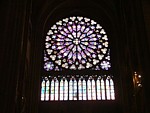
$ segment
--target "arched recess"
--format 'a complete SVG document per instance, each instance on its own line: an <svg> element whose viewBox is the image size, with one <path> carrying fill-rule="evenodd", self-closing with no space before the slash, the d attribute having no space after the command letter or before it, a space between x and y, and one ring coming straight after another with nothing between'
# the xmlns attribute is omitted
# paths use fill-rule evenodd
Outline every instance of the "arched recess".
<svg viewBox="0 0 150 113"><path fill-rule="evenodd" d="M43 69L42 62L42 58L44 43L45 35L50 27L52 25L60 19L71 16L82 16L89 17L100 23L107 32L110 38L110 41L111 53L113 53L111 56L113 60L112 61L113 72L116 74L115 76L119 78L118 74L116 71L118 66L115 65L120 63L117 62L118 55L116 51L117 49L117 37L119 37L118 31L118 25L117 14L115 13L115 9L113 9L109 6L113 6L114 8L113 4L106 3L103 1L99 2L99 4L95 3L97 2L87 1L81 1L83 2L77 1L71 1L73 2L67 1L63 1L65 2L61 2L58 6L58 3L53 9L49 8L54 4L52 3L48 5L46 3L45 8L43 4L43 9L39 15L38 14L39 20L38 18L36 22L34 22L35 26L34 36L35 37L34 42L36 47L34 49L37 51L41 51L35 54L37 55L34 56L37 56L35 60L40 61L38 64L39 67L40 65L41 70L37 72L35 73L38 73L39 72L38 77L40 80L41 73L42 67ZM107 108L107 102L101 103L98 102L97 105L102 105L102 107ZM48 109L48 107L44 102L44 107L40 109L42 110L44 108ZM117 109L116 104L113 104L112 109ZM118 96L115 102L113 102L111 103L115 103L119 100L119 96ZM37 71L36 67L38 65L34 66L35 70ZM92 112L90 108L88 113ZM39 95L40 93L40 85L39 87ZM62 111L56 110L56 112L60 112ZM114 79L117 81L119 81L119 79ZM64 109L69 109L72 107L68 108L68 107ZM56 105L54 108L59 104L53 104ZM47 103L48 105L51 103ZM62 107L61 105L60 109ZM97 106L96 109L98 109ZM117 92L116 95L117 97ZM40 56L39 54L40 52Z"/></svg>

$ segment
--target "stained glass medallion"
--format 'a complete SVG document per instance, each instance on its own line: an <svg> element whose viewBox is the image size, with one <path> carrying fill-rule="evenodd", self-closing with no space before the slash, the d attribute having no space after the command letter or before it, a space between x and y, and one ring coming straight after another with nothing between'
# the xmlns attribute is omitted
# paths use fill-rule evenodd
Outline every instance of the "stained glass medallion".
<svg viewBox="0 0 150 113"><path fill-rule="evenodd" d="M102 26L93 20L87 18L76 16L78 17L73 16L75 17L71 17L63 19L57 22L51 28L48 32L46 38L45 42L44 63L44 69L48 71L53 70L69 69L76 70L88 69L89 68L96 70L101 70L99 69L107 70L111 67L110 60L110 52L108 46L108 38L106 33Z"/></svg>

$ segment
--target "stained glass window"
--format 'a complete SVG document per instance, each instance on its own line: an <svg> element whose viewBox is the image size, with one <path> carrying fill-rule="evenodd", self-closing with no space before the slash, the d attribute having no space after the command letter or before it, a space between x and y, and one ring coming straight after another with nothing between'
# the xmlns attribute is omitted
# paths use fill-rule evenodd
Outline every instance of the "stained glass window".
<svg viewBox="0 0 150 113"><path fill-rule="evenodd" d="M68 100L68 82L65 78L64 85L64 100Z"/></svg>
<svg viewBox="0 0 150 113"><path fill-rule="evenodd" d="M97 99L100 100L101 100L101 95L100 82L100 76L97 80Z"/></svg>
<svg viewBox="0 0 150 113"><path fill-rule="evenodd" d="M81 79L78 81L78 88L79 96L79 100L82 100L83 94L83 85Z"/></svg>
<svg viewBox="0 0 150 113"><path fill-rule="evenodd" d="M58 97L59 93L58 90L59 92L59 82L56 78L55 83L55 100L58 100L59 95Z"/></svg>
<svg viewBox="0 0 150 113"><path fill-rule="evenodd" d="M105 86L104 81L105 80L101 79L101 88L102 96L102 100L105 100L105 96L106 98L105 93Z"/></svg>
<svg viewBox="0 0 150 113"><path fill-rule="evenodd" d="M114 85L114 83L112 79L110 79L110 89L111 99L114 100L115 98Z"/></svg>
<svg viewBox="0 0 150 113"><path fill-rule="evenodd" d="M77 100L77 81L74 81L73 88L73 100Z"/></svg>
<svg viewBox="0 0 150 113"><path fill-rule="evenodd" d="M96 100L96 88L94 78L92 81L92 100Z"/></svg>
<svg viewBox="0 0 150 113"><path fill-rule="evenodd" d="M111 63L109 43L109 39L106 32L100 24L93 20L85 17L77 16L72 16L74 17L65 18L56 22L56 23L51 26L46 35L45 40L44 57L43 55L44 62L43 66L44 70L43 71L44 75L42 76L41 85L41 101L67 101L67 100L71 101L80 100L80 101L85 100L115 100L115 91L113 77L111 71ZM76 74L72 74L67 72L73 72Z"/></svg>
<svg viewBox="0 0 150 113"><path fill-rule="evenodd" d="M44 98L45 92L45 80L43 80L41 86L41 100L44 101L44 100L45 96Z"/></svg>
<svg viewBox="0 0 150 113"><path fill-rule="evenodd" d="M87 96L86 93L87 95L86 88L87 90L86 86L86 82L84 78L83 80L83 90L82 88L83 92L83 100L87 100Z"/></svg>
<svg viewBox="0 0 150 113"><path fill-rule="evenodd" d="M70 80L69 85L69 100L73 100L73 80Z"/></svg>
<svg viewBox="0 0 150 113"><path fill-rule="evenodd" d="M49 81L46 81L46 96L45 94L46 98L44 99L49 100L49 84L50 86Z"/></svg>
<svg viewBox="0 0 150 113"><path fill-rule="evenodd" d="M54 84L55 83L54 78L51 82L51 91L50 95L51 93L50 97L51 95L51 100L54 100L54 89L55 91Z"/></svg>
<svg viewBox="0 0 150 113"><path fill-rule="evenodd" d="M63 79L61 79L60 84L60 100L63 100L64 98L64 84Z"/></svg>
<svg viewBox="0 0 150 113"><path fill-rule="evenodd" d="M108 78L109 79L108 77L106 80L106 95L108 96L106 96L109 101L110 97L110 93L111 95L110 90L110 86Z"/></svg>
<svg viewBox="0 0 150 113"><path fill-rule="evenodd" d="M70 75L73 76L73 77L68 80L64 77L59 81L55 78L51 80L51 76L43 78L41 92L41 99L42 101L46 100L45 101L49 100L53 101L56 100L54 101L76 100L115 100L114 84L112 76L101 75L97 76L99 75L88 76L90 77L86 80L82 75L78 80L78 82L75 78L74 75ZM87 76L86 74L85 76ZM50 85L51 83L51 87Z"/></svg>
<svg viewBox="0 0 150 113"><path fill-rule="evenodd" d="M89 78L87 82L88 92L88 100L91 100L92 91L91 93L92 89L92 83L90 79L92 78Z"/></svg>
<svg viewBox="0 0 150 113"><path fill-rule="evenodd" d="M57 22L51 28L48 32L45 41L44 62L44 69L48 71L53 70L69 69L74 70L79 70L91 68L99 70L100 69L107 70L111 67L110 60L110 56L108 45L108 38L106 33L102 26L93 20L88 19L90 18L85 18L77 16L78 17L74 17L66 18Z"/></svg>

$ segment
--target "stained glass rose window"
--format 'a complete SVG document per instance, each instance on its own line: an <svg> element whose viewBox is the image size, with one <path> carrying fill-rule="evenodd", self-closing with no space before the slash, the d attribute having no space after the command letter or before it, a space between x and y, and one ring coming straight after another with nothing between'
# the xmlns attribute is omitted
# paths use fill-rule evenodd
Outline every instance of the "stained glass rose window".
<svg viewBox="0 0 150 113"><path fill-rule="evenodd" d="M93 20L83 17L76 16L78 17L73 16L75 17L71 17L63 19L57 22L52 26L48 32L46 37L44 59L44 63L45 61L44 67L47 71L55 69L55 70L59 70L60 68L64 69L68 69L77 70L86 69L95 67L95 70L98 70L100 68L106 70L107 70L111 67L110 63L108 43L108 38L106 33L102 26Z"/></svg>
<svg viewBox="0 0 150 113"><path fill-rule="evenodd" d="M47 72L43 71L45 76L42 76L41 89L41 101L65 101L69 100L73 101L78 100L115 100L115 94L113 77L110 71L111 66L110 57L109 39L108 38L106 32L100 24L93 20L85 17L75 16L63 19L57 22L51 26L46 35L45 41L44 56L44 68ZM68 70L76 70L72 72L78 72L71 74L66 72L71 72ZM104 71L96 71L98 70L106 70ZM60 71L57 73L54 71ZM86 71L83 70L86 69Z"/></svg>

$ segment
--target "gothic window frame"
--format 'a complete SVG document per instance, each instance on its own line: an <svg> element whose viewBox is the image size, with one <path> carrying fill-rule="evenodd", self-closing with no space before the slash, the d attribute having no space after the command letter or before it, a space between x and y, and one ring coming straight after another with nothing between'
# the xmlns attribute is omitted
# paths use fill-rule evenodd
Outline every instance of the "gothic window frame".
<svg viewBox="0 0 150 113"><path fill-rule="evenodd" d="M115 100L114 84L114 82L112 82L114 78L113 77L111 68L109 69L105 69L106 64L105 60L100 63L105 65L102 65L101 64L101 69L95 67L93 70L93 68L89 69L81 69L77 68L78 66L79 65L75 65L76 68L74 69L63 68L61 69L56 67L55 64L51 64L51 62L49 62L46 64L42 64L44 65L43 74L41 78L41 85L42 83L46 86L43 87L45 88L41 87L41 101L57 101L76 100ZM69 84L72 79L73 82L75 78L76 79L77 89L76 88L77 93L76 98L74 98L70 99L71 92L69 92ZM93 22L96 28L98 26L97 30L98 29L102 30L97 32L101 32L103 33L100 33L105 35L101 38L108 39L106 36L108 35L105 31L100 24L97 24L94 20L84 17L82 17L82 21L83 19L88 22L86 23ZM51 29L55 30L57 26L56 25L60 26L58 25L62 22L60 21L58 21L55 26L55 23L47 33L45 44L45 52L48 45L49 46L47 43L48 40L49 42L49 36L51 35L52 31ZM67 94L64 91L62 94L65 95L69 95L67 96L69 97L63 96L63 99L60 98L62 97L61 94L61 81L63 81L63 85L65 81L68 81L68 85ZM78 84L81 79L81 82L86 81L86 94L82 92L81 94L79 89L83 90L83 86L81 89ZM88 82L92 85L93 82L95 85L95 93L92 92L92 89L90 90L91 89L88 90ZM77 45L80 43L79 40L73 40L69 42L71 42L75 45ZM98 93L98 88L100 88L96 85L98 80L99 80L101 90L99 92L99 96ZM109 54L108 56L110 57L110 48L107 44L101 43L108 47L107 53ZM73 18L77 19L81 17L78 16L69 17L69 20L73 20ZM55 89L55 84L57 80L58 84L58 90ZM53 81L54 83L53 89L55 91L52 93L52 86L51 88ZM55 57L50 57L52 62L54 62ZM65 24L67 18L61 20L64 22ZM111 90L114 95L112 98L111 96ZM106 52L104 55L105 58L107 58ZM109 58L109 63L111 63L111 59ZM50 82L48 86L47 87L47 82ZM76 93L72 92L72 96L73 95ZM43 63L46 63L45 57L46 58L44 55L45 59L44 57L45 62ZM77 38L77 31L76 34L74 37L76 36ZM56 53L56 51L53 51L53 53ZM56 93L56 92L58 93L58 98ZM48 67L49 67L49 69L45 69ZM62 87L65 89L65 86ZM88 93L89 90L91 93ZM57 64L58 65L59 65L58 61ZM88 65L87 63L85 67ZM95 22L97 25L96 27ZM109 39L108 41L105 42L109 42ZM52 96L52 94L53 94L55 95ZM60 42L59 46L61 44ZM63 54L63 52L60 53ZM49 56L51 54L50 52ZM81 57L80 55L79 59ZM52 69L56 68L55 69L55 70ZM109 92L109 93L106 92L110 91ZM91 96L88 95L91 94ZM92 95L95 94L95 96ZM53 99L52 97L53 97L55 98ZM47 53L49 52L48 50ZM98 54L97 57L98 59ZM45 83L42 82L44 81ZM104 86L103 88L101 87Z"/></svg>

